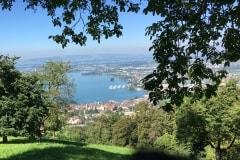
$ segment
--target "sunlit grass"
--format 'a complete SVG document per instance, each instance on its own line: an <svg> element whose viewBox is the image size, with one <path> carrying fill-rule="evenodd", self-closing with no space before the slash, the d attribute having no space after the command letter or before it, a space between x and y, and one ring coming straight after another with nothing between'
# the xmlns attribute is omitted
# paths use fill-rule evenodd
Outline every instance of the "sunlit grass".
<svg viewBox="0 0 240 160"><path fill-rule="evenodd" d="M135 153L133 149L111 146L91 144L87 145L79 143L73 142L48 140L41 142L33 142L23 138L19 139L12 139L11 137L8 144L0 144L0 149L1 153L0 155L0 159L17 160L33 159L36 160L50 160L54 159L61 160L74 160L78 159L91 160L125 160L130 159L131 155Z"/></svg>
<svg viewBox="0 0 240 160"><path fill-rule="evenodd" d="M119 147L115 146L102 145L98 144L89 144L85 146L88 148L93 148L105 151L110 151L111 153L115 153L125 155L131 155L135 153L136 151L136 150L128 148Z"/></svg>

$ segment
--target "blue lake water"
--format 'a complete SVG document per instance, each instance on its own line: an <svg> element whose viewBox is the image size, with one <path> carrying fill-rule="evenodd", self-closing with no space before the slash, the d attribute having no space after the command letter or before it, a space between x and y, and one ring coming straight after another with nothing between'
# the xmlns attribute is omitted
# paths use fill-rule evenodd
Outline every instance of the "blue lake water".
<svg viewBox="0 0 240 160"><path fill-rule="evenodd" d="M126 99L132 99L138 97L143 97L146 92L142 90L143 91L134 90L130 90L122 86L126 85L127 81L122 80L117 77L114 77L114 81L111 81L112 76L108 75L83 75L79 72L69 73L70 78L74 80L75 88L73 92L74 94L74 98L73 100L77 103L81 103L86 104L84 103L99 102L106 102L112 100L118 101L122 101ZM70 61L73 66L84 65L90 66L93 65L99 65L103 64L112 65L118 64L125 65L129 65L133 66L141 64L152 63L152 56L149 54L106 54L100 54L92 55L74 55L51 57L42 58L26 59L19 59L16 65L18 69L25 71L31 71L36 69L47 61L51 60L52 61L57 61L61 60L66 61Z"/></svg>
<svg viewBox="0 0 240 160"><path fill-rule="evenodd" d="M75 85L76 85L74 91L73 89L74 96L74 100L78 103L84 103L82 104L93 102L106 102L112 100L118 101L122 101L126 99L133 99L138 97L142 97L147 93L143 90L130 90L126 88L127 81L122 80L116 77L115 76L113 81L111 81L112 76L108 75L84 75L84 76L79 72L74 72L69 74Z"/></svg>

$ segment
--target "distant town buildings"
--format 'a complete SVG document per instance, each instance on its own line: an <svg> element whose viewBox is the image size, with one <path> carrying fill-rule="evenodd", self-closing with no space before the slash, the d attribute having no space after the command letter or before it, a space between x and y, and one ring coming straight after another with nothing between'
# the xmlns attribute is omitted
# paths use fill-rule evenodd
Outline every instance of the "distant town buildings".
<svg viewBox="0 0 240 160"><path fill-rule="evenodd" d="M96 117L107 112L107 111L116 112L120 112L124 115L130 115L134 114L134 106L136 106L139 102L144 101L148 101L148 97L147 95L142 98L133 99L127 100L125 100L121 102L114 101L104 102L96 102L85 104L71 104L68 110L68 112L74 114L74 113L77 115L73 115L68 119L67 123L70 125L82 125L90 122L92 117ZM153 105L150 102L149 101L149 106Z"/></svg>

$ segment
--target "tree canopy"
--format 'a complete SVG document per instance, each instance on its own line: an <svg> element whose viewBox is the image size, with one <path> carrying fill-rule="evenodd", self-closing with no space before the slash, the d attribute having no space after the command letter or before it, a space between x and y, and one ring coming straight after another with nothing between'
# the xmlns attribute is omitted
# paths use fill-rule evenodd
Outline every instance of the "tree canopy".
<svg viewBox="0 0 240 160"><path fill-rule="evenodd" d="M204 95L208 97L214 94L223 77L225 77L227 73L224 67L228 67L230 63L239 60L239 51L240 47L239 42L240 32L239 28L240 24L240 19L236 16L239 12L240 6L238 1L171 1L167 2L149 1L148 7L144 9L144 13L153 13L161 16L162 20L152 24L152 26L148 27L146 33L153 40L153 44L150 48L153 52L154 58L159 64L156 70L145 78L145 88L150 90L150 99L154 102L163 99L170 98L170 102L177 105L181 104L184 96L193 95L198 99ZM218 70L214 70L214 65L219 65L222 64L221 68ZM166 83L168 87L164 87L163 83Z"/></svg>
<svg viewBox="0 0 240 160"><path fill-rule="evenodd" d="M23 74L15 68L15 63L16 57L11 58L7 56L0 56L0 109L0 134L3 138L3 143L7 142L7 136L10 135L18 136L19 135L23 136L27 136L31 138L41 137L41 126L43 122L43 118L47 115L47 110L48 102L45 96L45 92L43 90L42 85L39 80L37 76L33 74Z"/></svg>
<svg viewBox="0 0 240 160"><path fill-rule="evenodd" d="M102 0L81 1L77 0L52 0L48 1L36 0L23 0L26 4L26 9L30 9L37 10L39 7L45 9L52 20L54 26L62 28L62 33L58 35L52 35L48 36L64 47L69 43L75 43L78 45L85 45L87 40L87 34L100 43L101 37L108 38L114 36L118 37L122 35L123 26L119 23L119 12L132 12L148 14L159 17L159 21L146 28L146 34L152 42L152 46L148 49L153 53L154 58L158 64L157 68L143 80L145 88L150 91L149 97L154 103L158 103L160 100L169 99L169 103L165 104L169 110L172 104L180 105L183 101L183 97L187 95L192 95L197 98L204 96L210 97L216 91L218 86L227 73L225 69L232 62L239 60L240 56L239 52L240 48L240 19L238 15L240 11L240 2L236 0L213 1L207 0L200 1L188 0L167 1L151 0L140 0L136 1L126 0L114 0L110 1ZM5 0L0 2L2 9L10 9L14 4L14 0ZM222 68L216 71L213 66L222 64Z"/></svg>
<svg viewBox="0 0 240 160"><path fill-rule="evenodd" d="M217 91L217 95L213 96L209 99L204 98L200 101L193 103L189 99L185 99L185 101L180 108L178 108L176 113L177 133L177 137L182 141L186 143L190 143L194 151L199 151L203 150L205 146L210 145L215 150L216 160L219 160L223 158L223 153L230 149L238 138L239 132L239 115L238 117L240 111L239 106L239 88L237 85L237 80L232 79L227 82L225 86L221 86Z"/></svg>
<svg viewBox="0 0 240 160"><path fill-rule="evenodd" d="M72 92L73 86L74 86L72 82L70 82L69 77L67 74L70 70L72 67L69 62L57 61L47 61L45 64L40 67L40 73L38 73L42 83L43 83L43 87L46 92L48 96L48 98L51 103L50 107L48 109L48 114L45 118L44 126L49 130L52 131L53 136L55 136L55 131L57 131L61 129L64 123L65 119L65 118L62 114L63 112L72 100Z"/></svg>

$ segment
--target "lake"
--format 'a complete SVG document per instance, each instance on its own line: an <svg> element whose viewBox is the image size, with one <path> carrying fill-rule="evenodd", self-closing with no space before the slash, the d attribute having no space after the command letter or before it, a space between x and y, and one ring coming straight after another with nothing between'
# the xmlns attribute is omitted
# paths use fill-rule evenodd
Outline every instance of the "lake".
<svg viewBox="0 0 240 160"><path fill-rule="evenodd" d="M106 102L111 100L118 101L122 101L126 99L131 99L143 97L146 93L144 90L130 90L126 88L127 81L122 80L117 77L115 77L108 75L81 75L81 72L72 72L74 73L70 73L70 76L76 86L75 87L73 91L74 95L74 100L75 102L84 104L92 102ZM110 79L114 78L114 80Z"/></svg>
<svg viewBox="0 0 240 160"><path fill-rule="evenodd" d="M110 75L82 75L80 71L78 72L73 72L69 73L70 78L74 83L76 85L73 92L74 94L74 98L73 100L77 103L81 103L86 104L84 103L99 102L106 102L111 100L118 101L122 101L126 99L133 99L139 97L139 98L143 97L147 92L143 90L130 90L126 88L127 80L123 80L117 77L113 77ZM94 55L90 54L88 55L75 55L63 56L51 57L28 59L19 59L16 64L17 68L23 71L33 71L38 70L39 66L43 65L47 61L70 61L73 66L76 67L100 65L105 65L112 66L110 65L129 66L136 67L141 65L154 63L150 54L97 54ZM114 78L113 82L110 78Z"/></svg>

